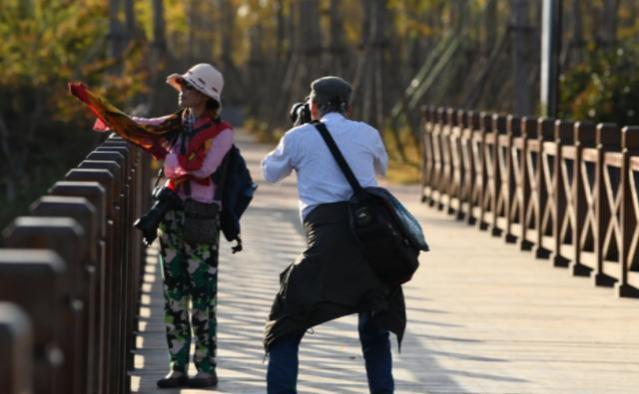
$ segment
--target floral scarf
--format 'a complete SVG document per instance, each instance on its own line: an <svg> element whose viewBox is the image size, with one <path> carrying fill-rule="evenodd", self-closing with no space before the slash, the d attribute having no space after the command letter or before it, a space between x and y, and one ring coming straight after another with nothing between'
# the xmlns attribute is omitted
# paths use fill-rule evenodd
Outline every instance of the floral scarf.
<svg viewBox="0 0 639 394"><path fill-rule="evenodd" d="M80 82L68 83L69 92L78 99L87 105L88 107L98 119L93 129L104 131L109 128L126 140L153 154L156 158L161 160L165 158L174 137L183 130L181 115L182 111L170 115L161 123L157 125L141 125L103 98L90 91L84 83Z"/></svg>

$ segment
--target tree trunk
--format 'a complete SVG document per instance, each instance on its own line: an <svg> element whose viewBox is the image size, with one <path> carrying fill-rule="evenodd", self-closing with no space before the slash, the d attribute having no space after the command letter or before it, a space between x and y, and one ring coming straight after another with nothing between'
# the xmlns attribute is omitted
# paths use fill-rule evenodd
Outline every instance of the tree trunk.
<svg viewBox="0 0 639 394"><path fill-rule="evenodd" d="M362 74L359 78L361 97L359 101L363 107L361 112L363 120L380 130L380 134L384 134L386 116L390 111L391 106L387 99L391 89L389 84L390 80L386 76L392 74L398 80L397 71L391 69L391 63L387 51L389 39L394 27L389 21L393 20L389 13L386 0L363 1L368 21L365 21L364 28L369 29L364 31L365 52L363 58L363 67L359 68ZM400 156L401 161L406 162L406 153L397 127L391 127L390 131Z"/></svg>
<svg viewBox="0 0 639 394"><path fill-rule="evenodd" d="M120 59L123 51L124 36L123 32L122 25L119 19L119 15L121 4L121 0L109 0L109 35L108 35L110 43L110 56L114 59Z"/></svg>
<svg viewBox="0 0 639 394"><path fill-rule="evenodd" d="M571 53L570 59L574 64L578 64L582 62L583 58L583 50L585 43L583 32L583 16L581 4L582 0L573 0L572 3L573 31L573 35L571 45Z"/></svg>
<svg viewBox="0 0 639 394"><path fill-rule="evenodd" d="M164 9L163 4L163 0L152 0L153 26L153 46L158 52L165 53L167 49L165 27Z"/></svg>
<svg viewBox="0 0 639 394"><path fill-rule="evenodd" d="M5 200L10 203L15 201L17 196L16 183L17 178L15 168L14 166L15 160L13 156L12 150L9 145L10 144L9 137L11 133L2 116L0 113L0 158L2 159L3 167L2 173L4 174L0 180L5 186Z"/></svg>
<svg viewBox="0 0 639 394"><path fill-rule="evenodd" d="M265 84L265 88L269 93L280 90L284 90L285 80L290 65L291 55L291 41L293 37L290 33L291 15L290 6L286 0L277 0L274 6L276 22L275 33L276 42L275 47L275 57L269 63L269 77ZM275 100L266 110L265 117L267 130L273 130L277 124L281 124L281 120L285 118L286 108L289 99L286 94L279 94Z"/></svg>
<svg viewBox="0 0 639 394"><path fill-rule="evenodd" d="M386 114L390 105L386 99L386 96L390 89L387 78L384 77L389 74L390 70L387 64L387 51L389 39L392 34L392 25L388 23L391 19L387 5L387 0L375 0L373 3L375 8L373 13L374 23L374 29L372 32L375 57L374 64L374 95L375 99L374 112L375 113L374 122L377 127L383 127Z"/></svg>
<svg viewBox="0 0 639 394"><path fill-rule="evenodd" d="M19 14L21 18L25 19L30 17L33 16L35 8L34 5L34 0L22 0L18 2L19 4ZM0 4L1 7L3 5L1 4Z"/></svg>
<svg viewBox="0 0 639 394"><path fill-rule="evenodd" d="M188 0L187 5L187 19L188 23L187 46L187 51L186 62L190 65L194 63L205 62L210 62L211 53L212 53L211 27L212 23L206 21L208 18L212 18L211 11L212 2L205 2L194 0Z"/></svg>
<svg viewBox="0 0 639 394"><path fill-rule="evenodd" d="M278 71L283 62L285 53L286 27L286 21L284 12L285 10L284 0L278 0L276 4L276 21L277 19L276 36L277 41L276 44L276 62Z"/></svg>
<svg viewBox="0 0 639 394"><path fill-rule="evenodd" d="M298 49L303 55L304 61L302 67L303 72L300 76L300 82L307 87L309 83L320 76L322 52L322 47L319 23L319 17L308 18L309 15L318 15L319 0L299 0L298 17L297 22L301 29L300 36L301 41Z"/></svg>
<svg viewBox="0 0 639 394"><path fill-rule="evenodd" d="M152 46L150 64L150 68L151 92L149 96L149 102L150 112L154 114L162 113L169 109L168 100L162 100L159 94L160 88L163 83L164 75L166 71L166 63L168 59L163 0L152 0L152 13L153 29Z"/></svg>
<svg viewBox="0 0 639 394"><path fill-rule="evenodd" d="M341 75L345 75L347 67L347 61L343 35L343 19L339 8L340 0L331 0L330 5L330 49L328 53L328 60L326 69L330 70L330 74Z"/></svg>
<svg viewBox="0 0 639 394"><path fill-rule="evenodd" d="M136 34L136 22L134 6L134 0L124 0L125 2L124 7L125 11L126 31L126 41L127 43L134 39Z"/></svg>
<svg viewBox="0 0 639 394"><path fill-rule="evenodd" d="M252 94L248 97L249 103L249 113L251 117L262 118L263 113L260 109L267 106L261 105L264 96L269 93L263 90L266 80L264 73L264 57L261 45L262 29L261 25L257 24L251 27L249 31L249 37L250 49L248 65L249 67L249 89Z"/></svg>
<svg viewBox="0 0 639 394"><path fill-rule="evenodd" d="M527 30L529 21L529 0L511 0L511 6L512 16L511 21L513 38L512 42L513 76L514 109L515 114L522 116L530 115L532 112L532 104L528 82L528 77L530 73L530 68L527 60L529 51Z"/></svg>
<svg viewBox="0 0 639 394"><path fill-rule="evenodd" d="M451 27L457 31L461 31L464 21L465 23L465 16L466 10L467 0L451 0L449 5L450 9L449 12L450 14L449 19L451 23Z"/></svg>
<svg viewBox="0 0 639 394"><path fill-rule="evenodd" d="M619 0L603 0L602 21L600 35L601 42L605 46L609 46L614 45L617 39L618 12L619 10Z"/></svg>
<svg viewBox="0 0 639 394"><path fill-rule="evenodd" d="M485 58L489 57L497 40L497 29L496 31L498 20L497 5L495 0L489 0L486 6L485 19L485 37L484 42L482 46L483 51L482 51Z"/></svg>
<svg viewBox="0 0 639 394"><path fill-rule="evenodd" d="M244 99L243 93L247 90L243 76L237 69L232 56L233 50L236 43L236 15L232 0L219 0L220 23L217 31L220 36L221 62L222 72L229 88L225 94L225 101L236 103Z"/></svg>
<svg viewBox="0 0 639 394"><path fill-rule="evenodd" d="M359 108L358 114L361 119L366 122L372 123L373 111L373 98L374 58L373 47L376 24L374 18L374 11L375 3L370 0L362 0L362 5L364 12L364 16L361 36L363 52L360 56L356 75L354 83L354 95L356 95Z"/></svg>
<svg viewBox="0 0 639 394"><path fill-rule="evenodd" d="M196 56L196 45L197 23L197 19L196 0L188 0L187 5L187 20L188 24L187 47L187 54L188 64L193 63Z"/></svg>

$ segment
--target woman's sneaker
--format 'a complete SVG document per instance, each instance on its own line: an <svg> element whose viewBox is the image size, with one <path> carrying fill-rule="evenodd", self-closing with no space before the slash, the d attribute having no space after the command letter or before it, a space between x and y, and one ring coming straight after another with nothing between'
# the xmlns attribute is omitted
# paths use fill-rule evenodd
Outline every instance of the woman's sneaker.
<svg viewBox="0 0 639 394"><path fill-rule="evenodd" d="M213 387L217 386L218 380L215 370L214 370L209 373L200 371L193 377L189 378L188 382L188 386L192 388L200 388Z"/></svg>
<svg viewBox="0 0 639 394"><path fill-rule="evenodd" d="M188 379L187 375L183 372L179 371L172 371L161 379L157 381L157 388L171 388L184 387L188 383Z"/></svg>

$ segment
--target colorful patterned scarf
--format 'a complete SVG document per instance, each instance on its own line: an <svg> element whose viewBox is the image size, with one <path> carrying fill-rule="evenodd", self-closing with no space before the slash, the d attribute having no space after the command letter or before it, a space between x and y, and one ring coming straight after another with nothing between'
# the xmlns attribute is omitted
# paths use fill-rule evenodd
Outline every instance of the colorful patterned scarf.
<svg viewBox="0 0 639 394"><path fill-rule="evenodd" d="M68 83L69 92L88 106L98 119L93 129L100 130L105 130L109 128L126 140L153 154L158 159L162 160L166 155L175 136L183 130L181 115L181 111L168 116L163 122L157 125L143 125L136 122L127 115L103 98L90 91L84 83L80 82Z"/></svg>

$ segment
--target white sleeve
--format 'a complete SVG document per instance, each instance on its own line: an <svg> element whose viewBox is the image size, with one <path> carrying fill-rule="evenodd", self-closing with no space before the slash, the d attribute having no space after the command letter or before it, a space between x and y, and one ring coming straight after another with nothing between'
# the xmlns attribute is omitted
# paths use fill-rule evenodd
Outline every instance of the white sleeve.
<svg viewBox="0 0 639 394"><path fill-rule="evenodd" d="M263 177L268 182L274 183L284 178L290 174L294 168L292 163L293 161L291 156L292 150L292 139L289 133L287 133L282 138L276 148L265 157L262 161Z"/></svg>
<svg viewBox="0 0 639 394"><path fill-rule="evenodd" d="M153 118L136 117L132 117L133 120L137 123L143 125L158 125L162 123L164 121L172 116L173 115L167 115L159 117Z"/></svg>
<svg viewBox="0 0 639 394"><path fill-rule="evenodd" d="M384 144L378 131L374 129L373 153L375 170L378 175L385 176L387 171L388 165L388 156Z"/></svg>

